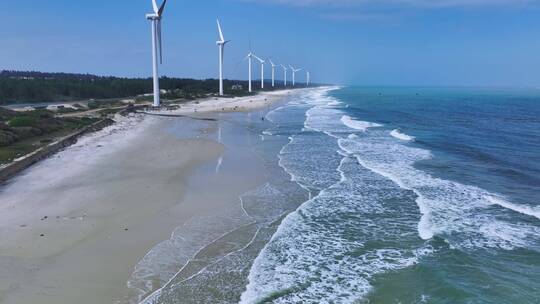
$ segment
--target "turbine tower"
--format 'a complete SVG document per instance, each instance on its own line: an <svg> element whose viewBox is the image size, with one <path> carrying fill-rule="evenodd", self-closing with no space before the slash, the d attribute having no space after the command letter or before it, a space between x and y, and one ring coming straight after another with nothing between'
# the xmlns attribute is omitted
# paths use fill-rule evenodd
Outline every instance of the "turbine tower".
<svg viewBox="0 0 540 304"><path fill-rule="evenodd" d="M310 72L306 70L306 86L309 87L310 83Z"/></svg>
<svg viewBox="0 0 540 304"><path fill-rule="evenodd" d="M272 73L272 87L275 87L275 68L276 66L271 59L269 59L270 65L271 63Z"/></svg>
<svg viewBox="0 0 540 304"><path fill-rule="evenodd" d="M258 57L259 56L254 55L254 56L261 64L261 89L264 89L264 67L265 61Z"/></svg>
<svg viewBox="0 0 540 304"><path fill-rule="evenodd" d="M295 76L296 72L298 72L302 70L303 69L295 69L294 67L290 66L289 67L291 68L292 72L292 83L294 88L295 84Z"/></svg>
<svg viewBox="0 0 540 304"><path fill-rule="evenodd" d="M249 91L251 94L252 90L252 60L254 56L254 54L250 51L246 57L245 60L248 60L248 75Z"/></svg>
<svg viewBox="0 0 540 304"><path fill-rule="evenodd" d="M158 53L159 55L159 63L163 64L162 47L162 38L161 21L163 13L167 0L164 0L162 4L158 7L156 0L152 0L153 10L154 12L146 15L146 18L151 21L152 33L152 46L153 68L153 81L154 107L160 107L160 100L159 75L158 68Z"/></svg>
<svg viewBox="0 0 540 304"><path fill-rule="evenodd" d="M281 64L282 69L283 67L284 77L284 87L288 86L287 85L287 72L288 68L285 65Z"/></svg>
<svg viewBox="0 0 540 304"><path fill-rule="evenodd" d="M231 40L225 41L224 37L220 23L218 18L217 23L218 31L220 40L215 43L217 44L219 51L219 95L222 96L224 95L223 80L223 67L224 55L225 45Z"/></svg>

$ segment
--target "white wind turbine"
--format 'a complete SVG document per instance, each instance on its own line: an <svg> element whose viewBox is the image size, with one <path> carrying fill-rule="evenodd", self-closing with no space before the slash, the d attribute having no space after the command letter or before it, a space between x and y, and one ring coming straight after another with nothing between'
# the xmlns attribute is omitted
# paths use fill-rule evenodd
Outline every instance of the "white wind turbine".
<svg viewBox="0 0 540 304"><path fill-rule="evenodd" d="M295 84L295 76L296 72L298 72L302 70L300 67L300 69L296 69L293 67L289 65L290 69L291 67L292 73L292 83L294 88Z"/></svg>
<svg viewBox="0 0 540 304"><path fill-rule="evenodd" d="M285 65L281 64L282 69L283 67L284 77L284 85L286 88L287 84L287 73L288 69Z"/></svg>
<svg viewBox="0 0 540 304"><path fill-rule="evenodd" d="M276 66L271 59L269 59L270 65L271 63L272 73L272 87L275 87L275 68Z"/></svg>
<svg viewBox="0 0 540 304"><path fill-rule="evenodd" d="M224 55L225 45L231 40L225 40L219 20L217 20L217 25L218 29L219 37L220 40L215 43L217 44L219 51L219 95L222 96L224 95L223 78L223 67Z"/></svg>
<svg viewBox="0 0 540 304"><path fill-rule="evenodd" d="M162 38L161 21L163 13L167 0L164 0L161 6L158 7L156 0L152 0L153 10L154 12L146 15L146 18L151 21L152 31L152 45L153 67L153 84L154 104L155 108L160 106L160 91L159 84L158 61L158 53L161 65L163 63L162 48Z"/></svg>
<svg viewBox="0 0 540 304"><path fill-rule="evenodd" d="M261 64L261 89L264 89L264 70L265 60L262 59L255 55L254 56Z"/></svg>
<svg viewBox="0 0 540 304"><path fill-rule="evenodd" d="M248 61L248 78L249 88L249 92L252 92L252 60L254 56L254 54L250 51L246 57L245 59L249 60Z"/></svg>

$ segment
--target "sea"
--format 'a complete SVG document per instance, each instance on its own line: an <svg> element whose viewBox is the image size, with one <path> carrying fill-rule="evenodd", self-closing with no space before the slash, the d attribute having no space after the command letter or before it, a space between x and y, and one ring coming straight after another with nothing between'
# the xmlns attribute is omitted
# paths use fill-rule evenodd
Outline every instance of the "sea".
<svg viewBox="0 0 540 304"><path fill-rule="evenodd" d="M248 244L187 279L175 279L144 303L392 303L540 303L540 89L465 88L322 87L297 91L278 107L267 111L264 120L251 126L259 141L260 156L275 170L271 181L240 198L244 216L253 221L256 231Z"/></svg>
<svg viewBox="0 0 540 304"><path fill-rule="evenodd" d="M308 91L266 115L275 125L267 134L288 137L289 141L280 152L280 164L296 183L310 193L310 198L285 218L269 242L257 257L250 271L248 284L241 297L241 303L540 303L540 89L333 87Z"/></svg>

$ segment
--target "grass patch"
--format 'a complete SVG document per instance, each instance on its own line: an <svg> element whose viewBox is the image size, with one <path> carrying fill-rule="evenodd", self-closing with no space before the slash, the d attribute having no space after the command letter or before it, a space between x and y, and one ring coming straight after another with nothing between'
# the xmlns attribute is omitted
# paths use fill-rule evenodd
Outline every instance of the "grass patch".
<svg viewBox="0 0 540 304"><path fill-rule="evenodd" d="M25 116L17 116L8 121L8 125L11 127L31 127L35 125L37 120L35 117Z"/></svg>

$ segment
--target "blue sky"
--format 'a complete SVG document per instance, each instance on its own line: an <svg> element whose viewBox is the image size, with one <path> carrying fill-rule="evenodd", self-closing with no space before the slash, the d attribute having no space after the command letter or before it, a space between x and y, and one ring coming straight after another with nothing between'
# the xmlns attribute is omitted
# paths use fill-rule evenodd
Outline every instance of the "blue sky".
<svg viewBox="0 0 540 304"><path fill-rule="evenodd" d="M226 50L225 74L227 78L242 79L247 78L247 65L242 60L248 52L250 39L256 55L284 63L309 68L315 81L359 85L459 85L482 86L540 86L540 1L532 0L266 0L234 0L192 1L170 0L164 18L164 64L160 71L167 76L202 78L215 77L217 73L216 16L221 19L226 38L233 40ZM151 11L151 0L100 0L84 1L50 0L3 1L0 17L0 69L78 72L120 76L151 76L150 27L143 15Z"/></svg>

